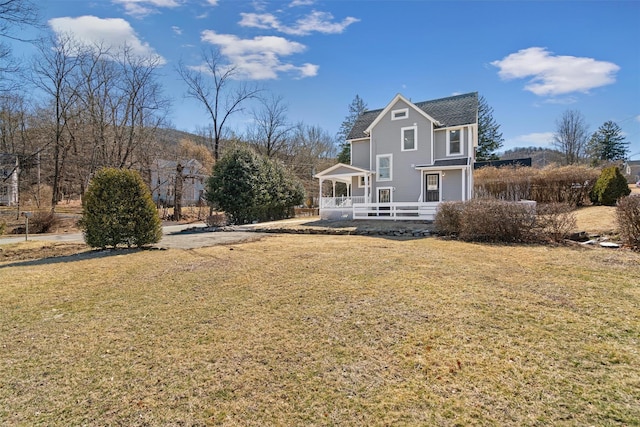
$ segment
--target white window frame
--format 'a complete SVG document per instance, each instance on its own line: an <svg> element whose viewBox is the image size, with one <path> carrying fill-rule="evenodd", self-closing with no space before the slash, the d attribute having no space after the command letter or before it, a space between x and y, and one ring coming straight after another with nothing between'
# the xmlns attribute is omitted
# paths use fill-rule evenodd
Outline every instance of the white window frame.
<svg viewBox="0 0 640 427"><path fill-rule="evenodd" d="M416 151L418 146L418 130L416 125L412 126L406 127L401 127L401 151ZM405 131L407 131L408 130L413 130L414 132L414 148L410 148L410 149L405 148Z"/></svg>
<svg viewBox="0 0 640 427"><path fill-rule="evenodd" d="M400 120L407 119L409 115L408 116L409 109L407 108L402 108L404 109L400 109L392 110L391 115L391 120Z"/></svg>
<svg viewBox="0 0 640 427"><path fill-rule="evenodd" d="M364 188L366 187L365 182L365 176L358 176L357 178L358 184L358 188Z"/></svg>
<svg viewBox="0 0 640 427"><path fill-rule="evenodd" d="M393 177L393 155L389 153L390 154L382 154L376 155L376 182L379 182L392 181ZM389 178L381 178L379 173L380 169L380 159L383 158L389 158Z"/></svg>
<svg viewBox="0 0 640 427"><path fill-rule="evenodd" d="M458 156L463 154L464 150L463 146L464 142L464 128L451 128L446 130L446 156ZM460 152L451 152L450 137L452 131L458 131L460 135Z"/></svg>

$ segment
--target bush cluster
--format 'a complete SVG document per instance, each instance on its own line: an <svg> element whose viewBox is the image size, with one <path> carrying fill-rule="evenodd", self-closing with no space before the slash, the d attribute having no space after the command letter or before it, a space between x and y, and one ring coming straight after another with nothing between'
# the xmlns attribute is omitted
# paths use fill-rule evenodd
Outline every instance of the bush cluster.
<svg viewBox="0 0 640 427"><path fill-rule="evenodd" d="M283 219L293 215L293 207L302 203L304 199L304 188L296 178L280 164L273 160L261 157L250 149L243 147L239 147L229 151L216 163L207 184L207 200L220 210L224 211L230 223L237 224Z"/></svg>
<svg viewBox="0 0 640 427"><path fill-rule="evenodd" d="M48 233L58 224L58 220L54 213L50 211L38 211L33 214L29 220L29 232L35 234Z"/></svg>
<svg viewBox="0 0 640 427"><path fill-rule="evenodd" d="M616 218L620 237L624 243L637 249L640 249L640 195L633 195L619 200L616 209Z"/></svg>
<svg viewBox="0 0 640 427"><path fill-rule="evenodd" d="M592 203L607 206L614 206L621 197L629 195L631 191L628 186L627 181L616 165L603 169L592 190L590 196Z"/></svg>
<svg viewBox="0 0 640 427"><path fill-rule="evenodd" d="M80 224L84 232L85 241L89 246L103 248L124 245L129 247L133 245L138 247L158 242L162 235L161 222L148 187L136 171L107 168L99 171L90 182L89 187L83 199L83 212Z"/></svg>
<svg viewBox="0 0 640 427"><path fill-rule="evenodd" d="M550 204L533 206L532 204L511 202L488 198L471 200L464 202L445 202L440 204L435 219L435 228L439 234L458 238L467 241L496 242L506 242L510 243L521 242L560 241L566 237L573 229L576 221L570 205L566 204Z"/></svg>
<svg viewBox="0 0 640 427"><path fill-rule="evenodd" d="M562 167L551 166L543 169L538 169L527 167L484 167L474 172L474 180L475 194L482 198L493 198L510 201L531 200L544 204L557 203L566 203L576 207L588 202L590 193L599 175L598 170L585 166L570 165Z"/></svg>

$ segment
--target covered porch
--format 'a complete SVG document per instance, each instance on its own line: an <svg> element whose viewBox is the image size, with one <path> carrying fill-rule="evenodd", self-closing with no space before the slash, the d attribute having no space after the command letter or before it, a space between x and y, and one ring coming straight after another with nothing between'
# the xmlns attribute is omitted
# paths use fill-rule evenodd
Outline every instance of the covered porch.
<svg viewBox="0 0 640 427"><path fill-rule="evenodd" d="M319 200L320 214L323 219L330 219L353 218L354 206L363 204L367 204L371 202L371 182L372 176L375 172L342 163L339 163L321 172L317 173L314 177L319 179L320 196ZM337 195L336 190L336 184L343 183L346 188L346 194ZM353 195L353 185L354 181L359 183L359 188L361 195ZM327 189L327 183L331 183Z"/></svg>

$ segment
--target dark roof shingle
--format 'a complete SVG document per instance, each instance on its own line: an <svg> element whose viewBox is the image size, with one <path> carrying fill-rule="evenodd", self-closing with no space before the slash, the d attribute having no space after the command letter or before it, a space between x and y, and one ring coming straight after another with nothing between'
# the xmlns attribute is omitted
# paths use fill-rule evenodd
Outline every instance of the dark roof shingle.
<svg viewBox="0 0 640 427"><path fill-rule="evenodd" d="M478 99L478 92L473 92L465 94L427 101L415 103L414 104L431 117L441 123L441 127L447 127L477 123ZM363 133L375 120L384 109L376 109L378 110L365 111L356 121L348 136L347 140L363 138L367 136Z"/></svg>

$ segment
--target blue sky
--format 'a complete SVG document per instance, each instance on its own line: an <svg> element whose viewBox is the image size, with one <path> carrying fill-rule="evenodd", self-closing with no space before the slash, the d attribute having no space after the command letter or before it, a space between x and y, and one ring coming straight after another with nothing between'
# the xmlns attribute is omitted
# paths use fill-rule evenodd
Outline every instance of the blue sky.
<svg viewBox="0 0 640 427"><path fill-rule="evenodd" d="M531 1L301 0L48 0L43 3L42 15L50 30L72 32L79 38L117 44L125 41L143 55L158 55L164 65L160 69L166 94L172 99L171 123L178 129L192 131L208 122L201 104L183 97L186 89L175 70L179 61L198 67L203 48L215 47L250 80L286 100L289 119L320 126L335 135L356 93L373 109L382 108L398 93L417 102L476 90L488 100L505 139L504 149L520 146L547 146L561 114L569 108L582 112L592 132L609 119L619 124L631 145L630 152L640 159L640 1ZM250 117L236 115L231 126L241 133Z"/></svg>

